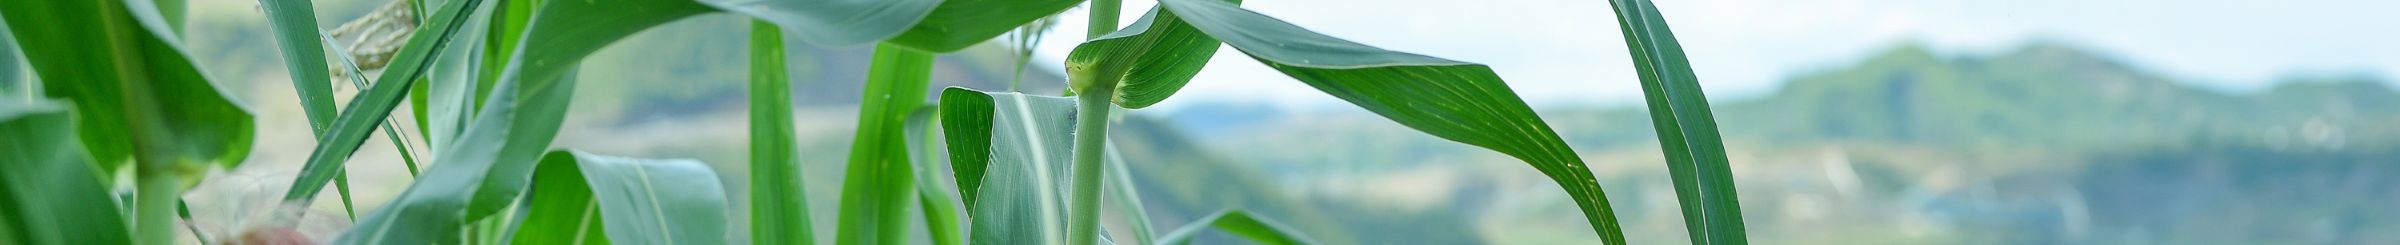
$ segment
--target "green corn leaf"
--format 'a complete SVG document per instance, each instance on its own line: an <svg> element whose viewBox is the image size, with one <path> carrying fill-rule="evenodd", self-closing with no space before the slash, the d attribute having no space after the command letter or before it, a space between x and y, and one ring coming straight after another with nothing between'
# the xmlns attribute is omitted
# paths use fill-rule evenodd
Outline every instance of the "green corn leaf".
<svg viewBox="0 0 2400 245"><path fill-rule="evenodd" d="M942 142L936 128L939 123L938 106L926 106L913 110L907 121L907 138L918 140L911 143L909 149L916 172L917 192L929 234L935 245L957 245L965 243L961 222L960 203L951 195L957 192L948 189L950 185L946 185L937 174L944 159L940 151Z"/></svg>
<svg viewBox="0 0 2400 245"><path fill-rule="evenodd" d="M21 66L23 61L19 56L20 52L14 39L9 33L5 23L0 23L0 96L12 96L29 101L41 97L33 94L36 89L31 86L33 82L24 74Z"/></svg>
<svg viewBox="0 0 2400 245"><path fill-rule="evenodd" d="M312 5L308 0L260 0L260 6L268 16L271 28L277 41L294 87L298 94L303 111L309 121L313 133L321 136L330 126L336 115L331 87L331 77L328 72L325 49L320 46L320 35Z"/></svg>
<svg viewBox="0 0 2400 245"><path fill-rule="evenodd" d="M1073 98L1028 95L1014 92L985 92L952 86L941 94L943 131L962 195L970 196L966 202L970 219L970 240L976 244L1057 244L1065 242L1068 211L1066 205L1072 165L1072 137L1077 105Z"/></svg>
<svg viewBox="0 0 2400 245"><path fill-rule="evenodd" d="M578 151L552 151L540 160L532 190L525 202L524 216L513 241L518 244L727 244L727 198L716 173L703 163L691 160L665 160L635 159L597 155ZM592 236L605 230L604 241Z"/></svg>
<svg viewBox="0 0 2400 245"><path fill-rule="evenodd" d="M1317 33L1216 0L1162 0L1161 5L1193 27L1306 84L1406 126L1442 138L1498 151L1524 161L1562 186L1581 209L1594 230L1609 244L1623 244L1622 232L1593 174L1567 144L1503 83L1500 77L1484 65L1381 49Z"/></svg>
<svg viewBox="0 0 2400 245"><path fill-rule="evenodd" d="M1190 26L1172 12L1162 11L1162 7L1156 7L1126 28L1085 42L1074 49L1067 59L1070 72L1089 72L1088 77L1095 79L1113 79L1118 85L1113 103L1128 109L1144 108L1164 100L1190 81L1216 52L1221 42Z"/></svg>
<svg viewBox="0 0 2400 245"><path fill-rule="evenodd" d="M924 18L937 6L943 4L943 0L832 0L810 1L744 0L693 0L728 12L745 15L775 23L796 33L806 34L793 36L809 43L828 46L851 46L878 42L898 35Z"/></svg>
<svg viewBox="0 0 2400 245"><path fill-rule="evenodd" d="M771 245L794 244L809 244L814 242L798 154L793 117L790 80L786 71L785 52L781 31L770 22L752 21L750 46L751 78L750 89L750 204L752 244Z"/></svg>
<svg viewBox="0 0 2400 245"><path fill-rule="evenodd" d="M1249 239L1259 244L1276 245L1293 245L1314 244L1285 226L1270 220L1259 218L1237 209L1220 211L1196 220L1161 238L1157 244L1166 245L1179 245L1188 244L1202 232L1210 228L1214 228Z"/></svg>
<svg viewBox="0 0 2400 245"><path fill-rule="evenodd" d="M0 16L5 18L26 59L43 80L52 82L41 87L47 95L72 100L79 135L94 160L101 164L103 172L114 172L130 157L158 167L172 167L179 174L197 176L204 166L177 164L211 162L230 167L245 159L252 144L254 122L247 108L229 99L190 61L156 5L149 1L0 1Z"/></svg>
<svg viewBox="0 0 2400 245"><path fill-rule="evenodd" d="M1689 62L1658 10L1648 0L1611 0L1613 7L1641 82L1651 117L1665 156L1690 238L1694 244L1747 244L1739 203L1722 142L1708 104Z"/></svg>
<svg viewBox="0 0 2400 245"><path fill-rule="evenodd" d="M838 244L905 244L910 220L909 205L915 205L914 171L909 161L904 130L906 117L915 109L923 104L929 84L933 58L932 54L890 45L881 45L875 49L860 106L858 128L854 137L845 176L838 221L841 232L835 236Z"/></svg>
<svg viewBox="0 0 2400 245"><path fill-rule="evenodd" d="M1082 0L943 0L931 13L904 32L886 42L935 53L945 53L957 51L999 36L1017 27L1041 18L1059 13L1078 4Z"/></svg>
<svg viewBox="0 0 2400 245"><path fill-rule="evenodd" d="M318 145L311 153L299 175L284 197L285 204L277 212L276 220L286 225L296 222L307 206L321 191L325 183L336 178L344 169L343 163L360 147L374 129L379 128L408 91L425 73L431 63L432 55L447 47L448 41L465 21L480 0L459 0L447 2L432 19L434 22L417 29L372 86L364 89L336 118L328 132L317 137Z"/></svg>
<svg viewBox="0 0 2400 245"><path fill-rule="evenodd" d="M1105 178L1106 184L1112 195L1116 196L1118 205L1132 224L1136 244L1155 244L1154 230L1146 210L1133 182L1125 159L1113 140L1104 152L1108 166Z"/></svg>
<svg viewBox="0 0 2400 245"><path fill-rule="evenodd" d="M131 244L126 222L110 194L97 167L89 163L79 145L61 143L74 141L72 120L66 106L46 100L0 94L0 163L6 163L8 171L0 171L0 243L30 245L95 244Z"/></svg>

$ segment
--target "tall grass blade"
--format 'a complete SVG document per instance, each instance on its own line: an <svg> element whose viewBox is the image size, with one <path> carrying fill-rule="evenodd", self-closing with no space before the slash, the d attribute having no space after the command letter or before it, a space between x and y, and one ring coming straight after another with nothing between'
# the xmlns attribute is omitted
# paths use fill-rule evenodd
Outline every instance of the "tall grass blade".
<svg viewBox="0 0 2400 245"><path fill-rule="evenodd" d="M580 244L603 243L644 244L727 244L727 198L716 173L705 164L691 160L665 160L639 159L605 156L576 151L554 151L541 158L532 193L526 200L526 219L516 226L531 228L517 232L515 242L521 244ZM592 231L605 231L605 241L589 241ZM536 208L560 208L564 211L544 212Z"/></svg>
<svg viewBox="0 0 2400 245"><path fill-rule="evenodd" d="M1489 68L1483 65L1382 49L1317 33L1217 0L1161 0L1162 8L1196 29L1218 39L1261 62L1315 88L1411 128L1442 138L1494 150L1524 161L1559 184L1578 205L1596 233L1608 244L1623 244L1623 235L1613 212L1597 182L1580 157Z"/></svg>
<svg viewBox="0 0 2400 245"><path fill-rule="evenodd" d="M425 73L431 63L432 55L447 47L448 41L465 21L480 0L458 0L448 2L430 19L435 21L416 30L372 86L366 88L338 115L329 132L318 137L318 143L284 198L284 204L278 210L273 222L288 226L297 221L325 184L343 171L345 162L358 149L373 130L380 127L407 92Z"/></svg>
<svg viewBox="0 0 2400 245"><path fill-rule="evenodd" d="M1253 216L1241 210L1235 209L1221 211L1198 219L1159 239L1159 245L1179 245L1188 244L1203 231L1213 228L1246 238L1259 244L1276 245L1302 245L1316 243L1306 239L1280 223Z"/></svg>
<svg viewBox="0 0 2400 245"><path fill-rule="evenodd" d="M321 135L329 128L336 114L331 87L332 80L327 68L325 49L319 45L319 32L312 4L307 0L260 0L260 6L266 12L294 88L299 95L301 105L313 133Z"/></svg>
<svg viewBox="0 0 2400 245"><path fill-rule="evenodd" d="M788 75L781 29L768 22L754 20L751 24L749 121L750 145L750 204L752 244L769 245L796 244L812 244L814 240L802 176L794 127L790 81Z"/></svg>
<svg viewBox="0 0 2400 245"><path fill-rule="evenodd" d="M1072 137L1077 105L1073 98L1028 95L1014 92L985 92L952 86L941 94L942 130L962 195L972 196L966 202L970 216L970 240L976 244L1057 244L1066 242L1067 209L1066 205L1072 165Z"/></svg>
<svg viewBox="0 0 2400 245"><path fill-rule="evenodd" d="M1687 58L1655 6L1646 0L1611 0L1613 7L1640 79L1652 120L1666 158L1690 239L1695 244L1747 244L1740 207L1723 145L1705 97Z"/></svg>
<svg viewBox="0 0 2400 245"><path fill-rule="evenodd" d="M925 101L933 60L932 54L889 45L876 47L860 105L858 127L853 140L843 187L839 219L840 233L835 236L838 244L905 244L910 220L908 207L916 202L914 172L909 160L904 132L906 117Z"/></svg>
<svg viewBox="0 0 2400 245"><path fill-rule="evenodd" d="M0 244L43 245L86 244L112 245L131 244L124 217L117 209L97 167L91 164L78 145L64 143L74 141L71 117L67 106L50 100L0 95L0 162L6 162L9 170L0 172Z"/></svg>

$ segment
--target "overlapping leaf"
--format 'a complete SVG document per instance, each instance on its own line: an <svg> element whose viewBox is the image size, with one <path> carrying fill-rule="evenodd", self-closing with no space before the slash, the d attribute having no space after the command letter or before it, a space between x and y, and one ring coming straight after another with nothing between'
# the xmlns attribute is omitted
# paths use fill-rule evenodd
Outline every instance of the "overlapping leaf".
<svg viewBox="0 0 2400 245"><path fill-rule="evenodd" d="M284 197L286 204L278 210L278 220L285 222L296 221L309 202L320 194L323 186L342 172L346 161L364 142L372 131L381 125L407 92L431 65L432 55L448 47L448 41L466 21L481 0L458 0L447 2L430 18L431 22L415 32L372 86L364 89L335 119L328 132L317 137L318 143L293 184Z"/></svg>
<svg viewBox="0 0 2400 245"><path fill-rule="evenodd" d="M6 166L9 170L0 172L0 243L32 245L96 244L130 244L126 221L119 211L102 179L103 174L83 155L79 145L63 143L74 141L72 123L66 106L48 100L27 98L11 95L0 95L0 166Z"/></svg>
<svg viewBox="0 0 2400 245"><path fill-rule="evenodd" d="M1072 134L1076 113L1076 102L1071 98L1026 95L1012 92L984 92L954 87L944 90L941 99L943 133L962 196L966 196L971 225L970 240L976 244L1017 243L1042 244L1064 243L1067 214L1066 203L1072 166Z"/></svg>
<svg viewBox="0 0 2400 245"><path fill-rule="evenodd" d="M933 62L932 54L895 46L877 46L871 62L859 112L858 127L854 137L845 176L838 222L841 232L835 236L838 244L896 244L905 242L911 215L907 207L916 204L914 172L907 149L904 125L907 116L923 104Z"/></svg>
<svg viewBox="0 0 2400 245"><path fill-rule="evenodd" d="M1118 84L1113 103L1125 108L1134 109L1143 108L1164 100L1190 81L1216 52L1221 42L1188 25L1171 11L1165 11L1161 7L1156 7L1126 28L1085 42L1074 49L1066 60L1071 73L1089 73L1080 76L1089 79L1109 80L1097 84Z"/></svg>
<svg viewBox="0 0 2400 245"><path fill-rule="evenodd" d="M1442 138L1494 150L1524 161L1560 184L1580 207L1593 228L1607 243L1622 244L1622 235L1609 204L1589 169L1553 130L1502 82L1501 78L1484 65L1381 49L1321 34L1217 0L1161 0L1162 11L1172 13L1193 28L1218 39L1257 60L1319 90L1414 129Z"/></svg>
<svg viewBox="0 0 2400 245"><path fill-rule="evenodd" d="M1613 7L1641 82L1652 120L1666 158L1690 239L1695 244L1747 244L1737 196L1723 145L1707 102L1690 64L1658 10L1648 0L1611 0Z"/></svg>
<svg viewBox="0 0 2400 245"><path fill-rule="evenodd" d="M552 151L540 160L533 187L525 202L525 213L513 241L518 244L726 244L727 198L716 174L706 165L696 161L638 159L604 156L576 151Z"/></svg>
<svg viewBox="0 0 2400 245"><path fill-rule="evenodd" d="M90 154L107 171L116 169L130 157L157 164L180 162L214 162L231 166L246 158L252 143L254 122L247 108L226 97L189 59L158 5L147 1L0 1L0 13L34 71L49 84L41 86L47 95L72 100L78 133ZM186 174L197 175L197 166L175 166Z"/></svg>

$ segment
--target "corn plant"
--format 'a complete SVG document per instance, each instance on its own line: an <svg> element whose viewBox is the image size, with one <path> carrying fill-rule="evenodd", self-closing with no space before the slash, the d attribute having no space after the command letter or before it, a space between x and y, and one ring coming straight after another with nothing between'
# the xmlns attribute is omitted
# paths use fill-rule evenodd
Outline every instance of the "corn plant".
<svg viewBox="0 0 2400 245"><path fill-rule="evenodd" d="M841 195L834 242L841 244L908 243L912 208L922 209L935 244L1183 244L1212 228L1268 244L1309 244L1311 240L1266 218L1229 208L1161 235L1152 229L1125 169L1144 166L1117 155L1107 137L1113 111L1153 106L1189 83L1221 46L1227 46L1304 84L1417 131L1506 154L1547 175L1567 192L1602 241L1622 245L1625 239L1592 170L1537 114L1484 65L1378 48L1318 33L1220 0L1162 0L1132 24L1119 26L1120 0L1090 0L1089 37L1065 58L1067 96L949 87L927 103L933 57L989 40L1077 5L1079 0L600 0L399 0L331 33L318 26L308 0L260 0L317 143L270 221L233 237L202 238L204 243L477 244L726 244L731 225L723 178L695 160L623 158L551 147L576 84L577 63L602 47L656 25L703 14L724 13L750 17L750 244L814 244L800 176L783 38L832 47L874 46ZM0 100L0 160L17 167L0 173L0 241L10 244L173 244L178 197L206 170L238 164L248 155L254 124L250 109L226 96L179 47L182 1L174 0L0 1L1 30L0 79L16 86ZM1611 1L1638 70L1694 244L1745 244L1726 160L1705 101L1679 47L1648 0ZM379 129L393 140L416 180L381 208L361 213L351 208L344 163ZM330 181L354 224L335 238L310 238L291 231ZM1135 225L1132 238L1106 238L1098 225L1102 195L1112 195ZM115 209L108 174L131 166L135 182L130 211ZM363 88L346 106L335 107L330 84L339 81ZM391 115L405 101L417 122L403 125ZM951 186L941 184L937 159L946 159ZM33 72L19 72L18 52Z"/></svg>

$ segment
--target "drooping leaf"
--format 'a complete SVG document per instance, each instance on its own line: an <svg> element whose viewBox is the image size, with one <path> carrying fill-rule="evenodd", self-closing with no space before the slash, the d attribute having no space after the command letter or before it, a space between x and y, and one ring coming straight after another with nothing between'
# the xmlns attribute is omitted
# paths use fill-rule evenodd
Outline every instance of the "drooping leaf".
<svg viewBox="0 0 2400 245"><path fill-rule="evenodd" d="M1172 12L1162 10L1160 5L1126 28L1091 40L1077 46L1070 54L1067 61L1070 72L1089 72L1088 78L1111 80L1118 86L1113 103L1128 109L1144 108L1164 100L1189 82L1216 52L1221 42L1186 24Z"/></svg>
<svg viewBox="0 0 2400 245"><path fill-rule="evenodd" d="M408 91L426 71L431 63L432 55L449 47L448 42L481 0L456 0L445 3L425 26L416 30L372 86L366 88L339 113L328 132L317 137L318 143L292 185L285 194L284 203L274 219L287 225L297 221L309 203L319 194L326 183L342 173L345 167L343 163L363 144L373 130L380 127Z"/></svg>
<svg viewBox="0 0 2400 245"><path fill-rule="evenodd" d="M1524 161L1562 186L1581 209L1594 230L1609 244L1623 244L1622 233L1598 183L1578 155L1487 66L1377 48L1321 34L1223 2L1212 0L1161 0L1161 6L1195 28L1304 83L1408 127L1438 137L1498 151Z"/></svg>
<svg viewBox="0 0 2400 245"><path fill-rule="evenodd" d="M770 245L809 244L814 242L804 183L798 158L792 106L791 89L785 59L786 54L780 29L768 22L752 21L750 45L750 150L750 204L752 244Z"/></svg>
<svg viewBox="0 0 2400 245"><path fill-rule="evenodd" d="M772 22L795 33L806 33L794 36L809 43L828 46L851 46L878 42L898 35L924 18L937 6L943 4L943 0L832 0L810 1L738 0L694 0L700 3L728 12L740 14Z"/></svg>
<svg viewBox="0 0 2400 245"><path fill-rule="evenodd" d="M66 106L49 100L27 98L10 95L0 95L0 164L9 170L0 172L0 243L31 245L96 244L131 244L125 218L121 215L96 165L90 164L79 145L65 143L74 141L72 120Z"/></svg>
<svg viewBox="0 0 2400 245"><path fill-rule="evenodd" d="M1194 221L1161 238L1157 244L1166 245L1179 245L1188 244L1200 233L1210 228L1214 228L1249 239L1259 244L1276 245L1294 245L1315 244L1281 224L1254 216L1237 209L1217 212Z"/></svg>
<svg viewBox="0 0 2400 245"><path fill-rule="evenodd" d="M841 232L835 236L838 244L904 244L911 220L908 206L916 204L914 172L909 160L904 132L906 116L924 103L934 56L930 54L896 46L882 45L875 49L860 106L858 128L854 137L845 176L838 222Z"/></svg>
<svg viewBox="0 0 2400 245"><path fill-rule="evenodd" d="M1078 4L1082 0L944 0L925 17L907 30L886 42L935 53L950 53L992 39L1014 28L1047 16L1054 15Z"/></svg>
<svg viewBox="0 0 2400 245"><path fill-rule="evenodd" d="M524 216L513 239L515 244L726 244L727 198L716 174L706 165L696 161L638 159L604 156L576 151L552 151L540 160L533 187L525 200Z"/></svg>
<svg viewBox="0 0 2400 245"><path fill-rule="evenodd" d="M1687 58L1658 10L1648 0L1611 0L1612 5L1641 82L1652 121L1666 159L1690 239L1695 244L1747 244L1740 207L1723 145L1707 101Z"/></svg>
<svg viewBox="0 0 2400 245"><path fill-rule="evenodd" d="M1067 197L1072 167L1072 135L1076 114L1076 104L1073 98L1028 95L1011 92L984 92L963 88L953 87L944 90L941 99L943 131L962 195L966 195L970 222L970 240L976 244L1056 244L1066 242Z"/></svg>
<svg viewBox="0 0 2400 245"><path fill-rule="evenodd" d="M0 17L4 17L26 60L47 84L41 86L47 95L72 100L78 133L86 148L105 173L118 168L130 157L158 167L173 167L182 174L197 176L202 166L167 166L177 162L238 164L249 154L255 126L248 109L221 92L180 48L181 42L153 2L146 1L0 1Z"/></svg>

